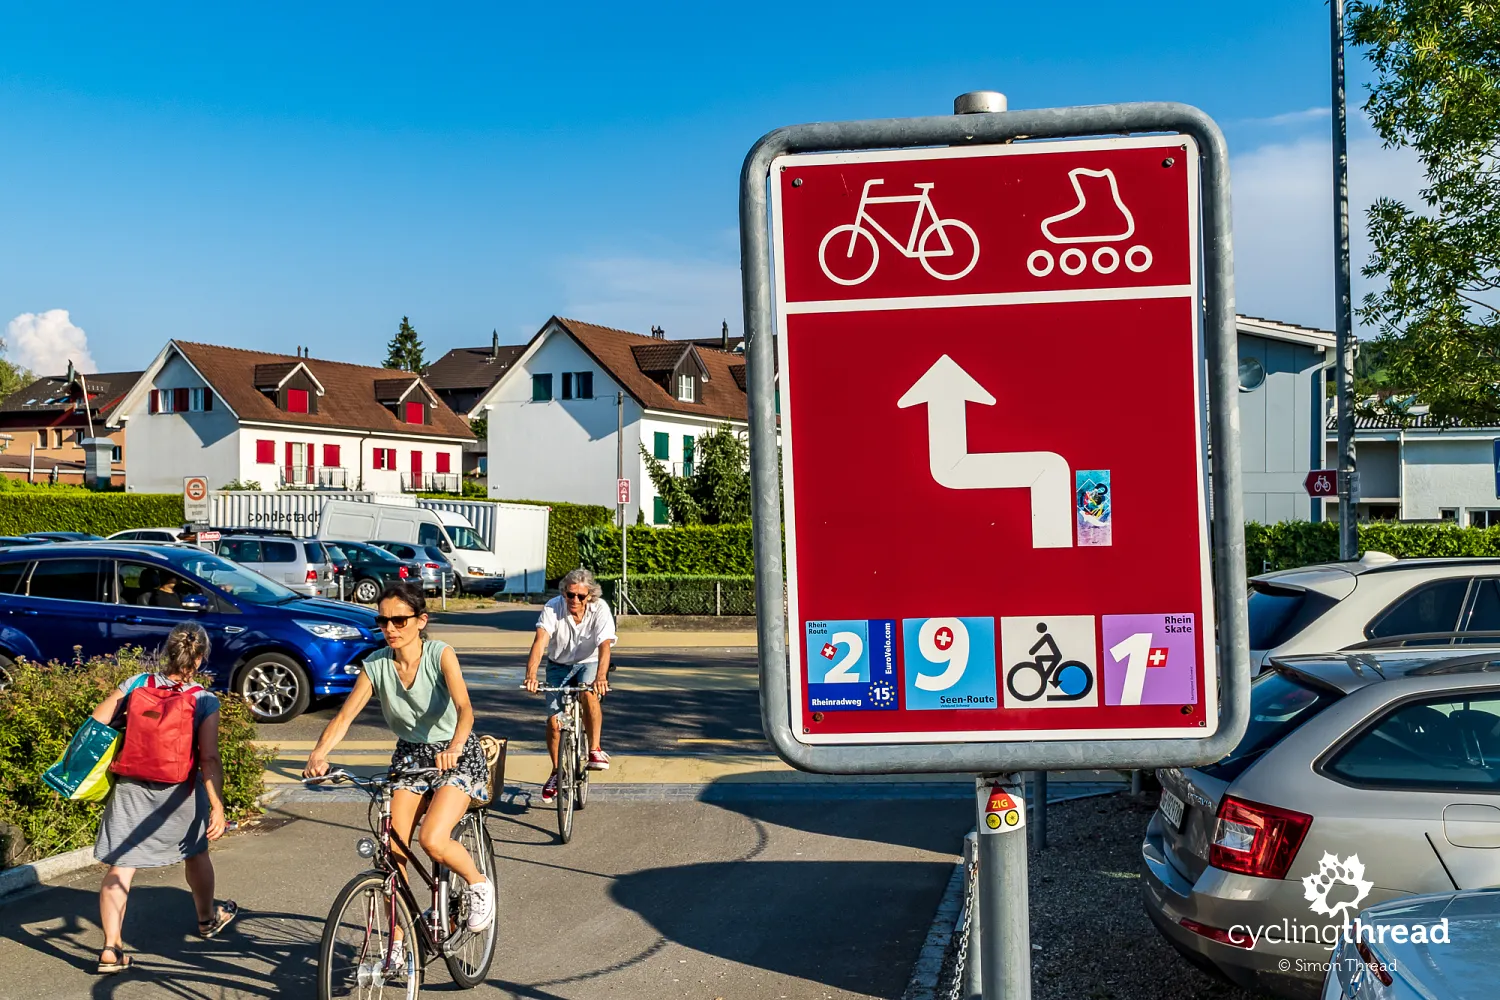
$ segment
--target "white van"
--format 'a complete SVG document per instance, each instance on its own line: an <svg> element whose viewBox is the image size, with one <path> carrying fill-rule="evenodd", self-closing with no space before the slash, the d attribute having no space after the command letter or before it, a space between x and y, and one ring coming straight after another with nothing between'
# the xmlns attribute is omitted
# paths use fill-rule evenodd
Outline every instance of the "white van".
<svg viewBox="0 0 1500 1000"><path fill-rule="evenodd" d="M506 576L494 552L489 549L465 517L459 514L414 507L332 499L322 507L317 538L321 540L393 541L436 546L446 554L454 569L456 589L460 592L492 594L504 589Z"/></svg>

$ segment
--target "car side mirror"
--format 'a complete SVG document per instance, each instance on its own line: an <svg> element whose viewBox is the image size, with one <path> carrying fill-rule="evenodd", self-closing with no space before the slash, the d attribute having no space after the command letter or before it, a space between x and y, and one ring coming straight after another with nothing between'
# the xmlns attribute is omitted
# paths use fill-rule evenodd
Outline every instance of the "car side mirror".
<svg viewBox="0 0 1500 1000"><path fill-rule="evenodd" d="M447 553L452 551L451 545L446 541L439 541L439 549L444 552Z"/></svg>
<svg viewBox="0 0 1500 1000"><path fill-rule="evenodd" d="M210 611L210 601L206 595L198 594L191 594L182 596L180 603L181 610L199 613Z"/></svg>

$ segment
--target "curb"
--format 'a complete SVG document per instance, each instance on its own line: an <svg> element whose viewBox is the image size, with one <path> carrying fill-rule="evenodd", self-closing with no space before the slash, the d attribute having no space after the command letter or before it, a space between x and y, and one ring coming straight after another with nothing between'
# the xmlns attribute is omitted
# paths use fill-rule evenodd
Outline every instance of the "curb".
<svg viewBox="0 0 1500 1000"><path fill-rule="evenodd" d="M43 885L56 878L96 864L94 847L90 846L0 871L0 900L38 885Z"/></svg>
<svg viewBox="0 0 1500 1000"><path fill-rule="evenodd" d="M964 862L961 857L954 869L938 907L901 1000L935 1000L950 944L959 915L964 905L966 874Z"/></svg>

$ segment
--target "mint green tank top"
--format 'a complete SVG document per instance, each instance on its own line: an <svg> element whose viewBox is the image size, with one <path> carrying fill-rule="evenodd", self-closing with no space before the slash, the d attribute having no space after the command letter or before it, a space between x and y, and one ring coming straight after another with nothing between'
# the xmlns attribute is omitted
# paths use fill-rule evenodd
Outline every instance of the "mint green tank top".
<svg viewBox="0 0 1500 1000"><path fill-rule="evenodd" d="M404 687L397 671L393 652L388 648L377 651L365 659L363 668L377 695L386 724L397 737L415 743L445 743L452 739L456 728L458 713L441 671L441 657L448 644L435 640L425 640L418 668L410 688Z"/></svg>

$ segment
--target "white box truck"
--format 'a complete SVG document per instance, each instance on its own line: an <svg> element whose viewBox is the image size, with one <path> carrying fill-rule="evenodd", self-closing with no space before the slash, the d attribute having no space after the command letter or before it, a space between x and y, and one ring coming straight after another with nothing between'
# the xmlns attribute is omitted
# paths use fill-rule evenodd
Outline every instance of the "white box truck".
<svg viewBox="0 0 1500 1000"><path fill-rule="evenodd" d="M468 520L460 514L447 511L435 511L415 506L403 506L347 500L330 500L322 507L316 538L332 541L392 541L438 546L452 563L458 592L492 594L504 589L506 577L496 555L483 541Z"/></svg>

